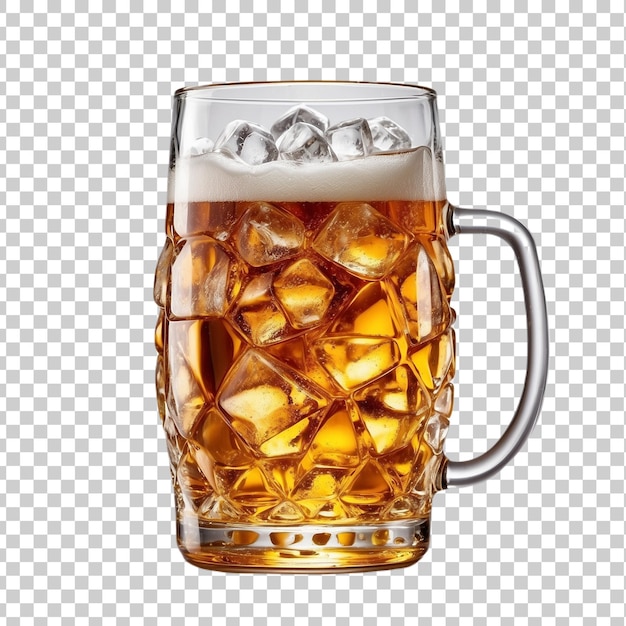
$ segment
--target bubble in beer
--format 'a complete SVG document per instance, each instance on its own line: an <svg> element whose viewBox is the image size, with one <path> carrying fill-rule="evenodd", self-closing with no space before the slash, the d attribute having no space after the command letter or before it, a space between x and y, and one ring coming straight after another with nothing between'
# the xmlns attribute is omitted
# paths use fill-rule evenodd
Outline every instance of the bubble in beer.
<svg viewBox="0 0 626 626"><path fill-rule="evenodd" d="M318 111L304 104L300 104L291 108L272 125L271 132L276 140L286 131L294 125L301 122L312 126L324 133L329 125L329 121L327 117Z"/></svg>
<svg viewBox="0 0 626 626"><path fill-rule="evenodd" d="M216 151L227 152L250 165L257 165L273 161L278 158L278 152L272 135L260 125L241 120L234 120L226 126L216 141L214 147Z"/></svg>
<svg viewBox="0 0 626 626"><path fill-rule="evenodd" d="M374 152L391 151L397 151L411 148L411 139L408 133L400 126L386 116L381 116L368 121L373 143Z"/></svg>
<svg viewBox="0 0 626 626"><path fill-rule="evenodd" d="M333 162L338 160L336 156L322 132L314 126L303 122L298 122L285 131L278 140L277 144L280 154L280 159L302 162Z"/></svg>
<svg viewBox="0 0 626 626"><path fill-rule="evenodd" d="M373 151L372 135L367 120L360 118L344 121L329 128L326 132L326 136L333 150L340 161L350 160L367 156Z"/></svg>
<svg viewBox="0 0 626 626"><path fill-rule="evenodd" d="M196 156L200 156L207 153L212 151L214 146L213 142L210 138L206 137L197 137L191 144L188 150L188 155L192 157Z"/></svg>

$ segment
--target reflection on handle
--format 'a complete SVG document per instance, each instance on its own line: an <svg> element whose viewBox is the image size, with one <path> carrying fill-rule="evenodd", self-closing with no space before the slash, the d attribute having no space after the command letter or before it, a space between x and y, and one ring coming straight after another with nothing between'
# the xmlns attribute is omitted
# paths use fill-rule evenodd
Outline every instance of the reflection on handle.
<svg viewBox="0 0 626 626"><path fill-rule="evenodd" d="M461 462L446 460L443 479L444 486L463 486L486 479L501 470L523 446L538 418L545 389L548 367L548 334L546 305L537 252L531 235L521 223L506 214L486 210L451 207L450 234L469 233L484 233L498 236L511 246L516 256L521 276L526 311L528 348L527 357L527 371L523 391L517 408L511 422L497 443L480 457Z"/></svg>

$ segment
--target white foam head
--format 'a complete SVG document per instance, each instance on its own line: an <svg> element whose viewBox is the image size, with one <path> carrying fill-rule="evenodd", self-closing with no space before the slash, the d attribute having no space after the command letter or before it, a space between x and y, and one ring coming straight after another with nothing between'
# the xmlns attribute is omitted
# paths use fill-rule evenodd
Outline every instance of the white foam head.
<svg viewBox="0 0 626 626"><path fill-rule="evenodd" d="M218 153L208 153L201 156L181 158L170 172L167 202L232 201L320 202L327 201L445 200L445 182L442 162L432 158L430 150L424 147L398 153L375 154L361 159L331 163L307 164L279 160L253 167Z"/></svg>

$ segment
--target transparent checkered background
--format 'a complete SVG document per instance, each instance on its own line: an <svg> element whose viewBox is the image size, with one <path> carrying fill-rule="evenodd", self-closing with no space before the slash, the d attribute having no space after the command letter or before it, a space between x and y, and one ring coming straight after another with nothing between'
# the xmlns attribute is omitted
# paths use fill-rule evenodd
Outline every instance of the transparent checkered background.
<svg viewBox="0 0 626 626"><path fill-rule="evenodd" d="M421 2L385 0L305 3L285 0L228 0L145 3L28 1L3 3L0 30L0 622L10 626L83 624L346 625L623 625L625 616L624 264L624 65L624 2L508 2ZM163 237L172 91L181 86L211 82L277 79L340 79L419 82L439 91L450 201L462 205L498 207L522 220L535 235L544 275L551 330L551 370L540 423L516 461L488 482L438 495L435 500L431 551L416 566L391 572L316 576L224 574L198 570L184 562L175 545L172 498L165 443L155 408L152 275ZM521 390L525 357L525 317L512 253L495 241L467 236L450 242L459 275L456 302L459 349L456 410L446 449L453 458L470 458L498 438Z"/></svg>

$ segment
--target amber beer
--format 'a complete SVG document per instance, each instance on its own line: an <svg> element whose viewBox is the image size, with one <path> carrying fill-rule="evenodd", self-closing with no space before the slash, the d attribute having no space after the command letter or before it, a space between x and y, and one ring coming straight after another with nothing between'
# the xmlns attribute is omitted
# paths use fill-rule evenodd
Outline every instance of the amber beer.
<svg viewBox="0 0 626 626"><path fill-rule="evenodd" d="M417 519L428 525L432 495L438 487L443 443L452 406L455 344L449 303L454 283L453 266L446 244L445 199L397 199L363 198L355 188L336 200L215 200L171 201L167 208L167 240L158 264L154 296L161 309L156 332L159 409L166 432L179 521L179 541L186 558L198 564L227 565L230 551L237 551L238 566L298 568L298 556L320 553L319 567L332 567L341 557L341 547L361 546L349 556L352 567L366 567L371 557L366 545L379 548L393 541L387 564L419 558L427 546L427 527L423 544L413 530Z"/></svg>

